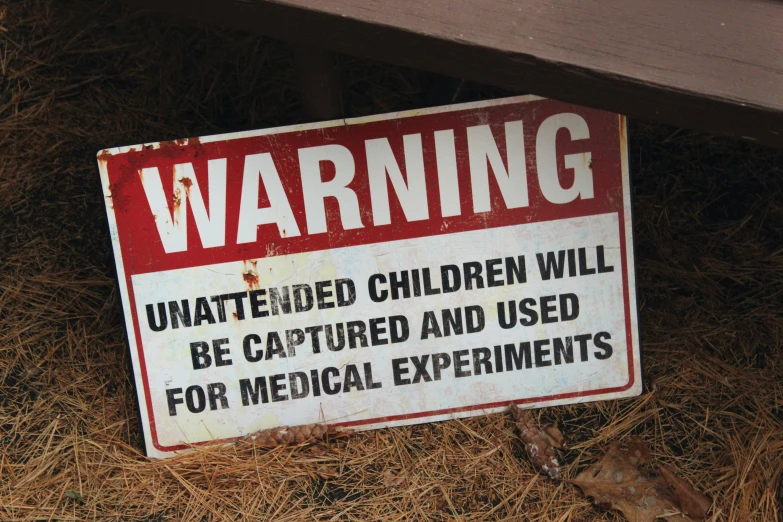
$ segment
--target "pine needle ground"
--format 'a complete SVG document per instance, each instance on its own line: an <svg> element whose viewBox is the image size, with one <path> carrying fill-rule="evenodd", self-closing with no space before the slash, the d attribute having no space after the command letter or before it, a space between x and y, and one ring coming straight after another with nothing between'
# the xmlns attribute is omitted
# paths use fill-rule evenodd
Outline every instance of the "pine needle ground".
<svg viewBox="0 0 783 522"><path fill-rule="evenodd" d="M489 520L572 521L619 520L619 516L594 506L575 487L540 476L525 457L508 415L368 432L322 444L262 451L250 442L203 449L162 462L144 458L95 153L105 147L302 122L290 48L283 44L255 36L140 14L118 2L6 0L0 2L0 497L0 518L7 520ZM537 413L541 421L558 422L571 443L563 473L569 479L597 459L613 440L637 434L651 445L654 459L671 466L714 499L714 521L780 521L783 465L783 161L779 151L676 129L632 122L630 141L645 381L649 392L636 399L552 408ZM449 103L457 82L411 70L340 56L347 117ZM460 91L460 102L509 94L469 84Z"/></svg>

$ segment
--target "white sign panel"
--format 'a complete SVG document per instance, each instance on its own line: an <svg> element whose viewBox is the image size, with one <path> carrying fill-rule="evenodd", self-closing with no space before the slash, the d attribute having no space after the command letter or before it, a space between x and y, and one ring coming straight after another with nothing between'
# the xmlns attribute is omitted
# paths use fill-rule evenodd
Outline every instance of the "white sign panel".
<svg viewBox="0 0 783 522"><path fill-rule="evenodd" d="M622 116L533 97L524 97L383 116L106 150L99 157L149 455L163 457L197 444L226 442L265 428L322 422L360 429L416 423L489 413L514 404L538 406L631 396L641 392L625 126Z"/></svg>

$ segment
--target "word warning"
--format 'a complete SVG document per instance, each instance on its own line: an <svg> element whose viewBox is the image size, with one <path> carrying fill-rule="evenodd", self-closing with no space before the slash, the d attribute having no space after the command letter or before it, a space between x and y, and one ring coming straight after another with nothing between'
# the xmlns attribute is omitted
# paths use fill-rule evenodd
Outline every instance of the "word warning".
<svg viewBox="0 0 783 522"><path fill-rule="evenodd" d="M512 404L540 406L631 396L641 393L625 120L623 116L530 96L369 117L108 149L98 155L148 454L163 458L194 445L226 442L262 429L322 422L359 429L434 421L498 411Z"/></svg>

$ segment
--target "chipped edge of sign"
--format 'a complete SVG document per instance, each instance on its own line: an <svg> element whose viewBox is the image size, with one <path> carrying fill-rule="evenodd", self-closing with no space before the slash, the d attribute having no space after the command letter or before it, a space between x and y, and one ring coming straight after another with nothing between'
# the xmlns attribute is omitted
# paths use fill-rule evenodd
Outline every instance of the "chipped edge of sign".
<svg viewBox="0 0 783 522"><path fill-rule="evenodd" d="M195 138L200 143L206 143L218 141L224 141L270 135L336 127L363 124L381 121L413 117L462 110L469 110L479 108L537 101L547 99L534 95L524 95L520 96L441 106L395 112L352 118L347 118L327 121L293 125L204 136ZM178 146L187 146L194 138L189 138L108 148L98 151L97 156L113 156L150 149L159 149L163 143L172 143Z"/></svg>
<svg viewBox="0 0 783 522"><path fill-rule="evenodd" d="M108 169L107 158L99 153L98 162L104 196L106 202L105 206L107 215L111 240L114 253L114 259L125 324L125 330L134 373L133 379L141 421L141 427L145 443L146 454L151 457L164 457L172 453L164 452L155 447L154 439L151 434L154 424L151 420L147 405L147 395L145 389L138 390L138 378L141 368L141 364L137 342L135 328L132 314L125 268L118 235L118 227L114 207L110 202L112 197Z"/></svg>

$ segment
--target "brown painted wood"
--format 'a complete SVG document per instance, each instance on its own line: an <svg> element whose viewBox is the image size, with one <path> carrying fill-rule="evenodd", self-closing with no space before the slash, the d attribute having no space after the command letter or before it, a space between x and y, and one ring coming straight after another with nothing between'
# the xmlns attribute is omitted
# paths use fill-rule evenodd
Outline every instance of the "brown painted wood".
<svg viewBox="0 0 783 522"><path fill-rule="evenodd" d="M130 0L154 10L222 24L279 38L508 88L623 113L629 116L756 140L768 144L783 145L783 2L766 0L264 0Z"/></svg>
<svg viewBox="0 0 783 522"><path fill-rule="evenodd" d="M321 121L336 119L343 117L340 76L334 53L323 48L304 45L297 45L294 50L294 56L297 76L303 109L308 120Z"/></svg>

